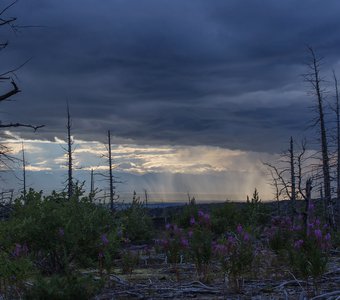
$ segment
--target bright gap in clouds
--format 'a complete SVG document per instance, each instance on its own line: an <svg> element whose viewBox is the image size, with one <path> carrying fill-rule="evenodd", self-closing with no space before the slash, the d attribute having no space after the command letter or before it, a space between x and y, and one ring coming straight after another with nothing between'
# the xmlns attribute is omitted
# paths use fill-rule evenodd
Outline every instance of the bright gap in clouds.
<svg viewBox="0 0 340 300"><path fill-rule="evenodd" d="M272 199L272 192L263 162L273 160L276 156L265 153L233 150L209 146L154 146L127 144L112 145L113 160L115 165L115 174L122 183L117 184L117 193L121 195L122 200L131 200L131 196L134 190L142 195L145 188L148 192L152 201L184 201L188 192L199 200L245 200L246 195L251 195L255 187L259 190L262 199ZM21 143L24 142L26 155L29 185L35 189L42 190L47 193L54 189L61 190L65 184L67 170L66 155L64 149L66 142L56 137L55 141L39 140L24 140L8 131L7 133L8 138L2 141L11 148L13 155L21 156ZM107 152L106 145L95 141L74 140L75 179L86 182L84 187L89 188L90 169L94 169L96 173L96 186L103 190L109 186L100 175L108 170L107 162L104 156ZM20 183L17 179L6 177L8 185L16 190L20 190ZM20 165L15 165L15 173L20 177Z"/></svg>

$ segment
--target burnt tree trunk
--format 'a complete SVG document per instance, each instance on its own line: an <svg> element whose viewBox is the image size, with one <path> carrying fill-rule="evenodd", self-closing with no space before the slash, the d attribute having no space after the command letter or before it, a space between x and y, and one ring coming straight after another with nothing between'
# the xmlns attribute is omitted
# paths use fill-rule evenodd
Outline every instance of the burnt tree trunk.
<svg viewBox="0 0 340 300"><path fill-rule="evenodd" d="M23 194L24 204L26 204L27 189L26 188L26 166L25 155L25 151L23 141L22 143L22 163L23 179Z"/></svg>
<svg viewBox="0 0 340 300"><path fill-rule="evenodd" d="M337 190L336 188L337 194L337 206L338 220L336 221L339 221L340 211L340 113L339 100L338 83L336 75L334 71L333 72L334 82L335 86L336 104L335 110L336 116L336 135L337 155L337 163L336 167L337 171Z"/></svg>
<svg viewBox="0 0 340 300"><path fill-rule="evenodd" d="M111 212L114 212L114 205L115 191L113 174L112 161L111 141L111 135L109 130L108 133L108 150L109 168L109 175L110 193L110 206Z"/></svg>
<svg viewBox="0 0 340 300"><path fill-rule="evenodd" d="M305 203L305 210L304 219L304 223L306 234L308 234L307 229L308 231L308 227L310 216L311 198L312 183L312 179L310 177L306 182L306 186Z"/></svg>
<svg viewBox="0 0 340 300"><path fill-rule="evenodd" d="M295 177L295 173L294 154L294 146L293 139L291 136L290 141L290 145L289 154L290 162L291 188L291 201L292 213L292 217L294 217L296 213L296 192Z"/></svg>
<svg viewBox="0 0 340 300"><path fill-rule="evenodd" d="M71 198L73 194L74 187L73 186L73 158L72 154L73 154L72 148L73 142L71 134L71 126L72 128L70 113L69 109L69 105L67 103L67 136L68 146L67 150L68 164L68 179L67 183L68 187L68 199L72 199Z"/></svg>
<svg viewBox="0 0 340 300"><path fill-rule="evenodd" d="M309 48L311 55L312 61L310 66L312 71L309 81L312 85L316 95L317 99L318 121L320 125L321 150L322 154L322 167L323 175L324 195L325 203L327 207L327 218L330 225L334 228L334 225L331 206L332 206L331 191L331 183L329 162L328 147L326 130L324 114L323 99L320 83L321 83L319 64L320 61L317 59L315 54L312 48Z"/></svg>

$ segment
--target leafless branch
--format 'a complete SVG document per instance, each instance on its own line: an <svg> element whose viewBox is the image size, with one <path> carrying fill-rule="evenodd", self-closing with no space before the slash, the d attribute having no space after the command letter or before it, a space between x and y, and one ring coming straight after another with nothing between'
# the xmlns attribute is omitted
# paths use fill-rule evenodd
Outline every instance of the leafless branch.
<svg viewBox="0 0 340 300"><path fill-rule="evenodd" d="M16 123L10 123L8 124L0 124L0 128L18 127L25 127L34 129L34 131L35 131L40 128L44 127L46 125L41 125L35 126L30 124Z"/></svg>
<svg viewBox="0 0 340 300"><path fill-rule="evenodd" d="M8 92L2 95L0 95L0 102L5 100L16 94L20 92L20 91L15 82L13 81L11 81L12 86L13 86L12 90L11 90Z"/></svg>

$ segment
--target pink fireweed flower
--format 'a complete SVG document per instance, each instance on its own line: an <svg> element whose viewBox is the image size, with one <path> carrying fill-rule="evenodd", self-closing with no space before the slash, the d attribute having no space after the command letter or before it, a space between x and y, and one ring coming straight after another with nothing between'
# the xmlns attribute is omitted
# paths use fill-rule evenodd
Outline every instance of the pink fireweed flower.
<svg viewBox="0 0 340 300"><path fill-rule="evenodd" d="M22 246L20 244L16 243L15 246L14 251L13 249L12 255L15 257L19 257L21 255L22 251Z"/></svg>
<svg viewBox="0 0 340 300"><path fill-rule="evenodd" d="M314 229L314 234L317 240L321 240L322 238L322 233L320 229L316 229L315 231Z"/></svg>
<svg viewBox="0 0 340 300"><path fill-rule="evenodd" d="M319 227L321 223L319 219L316 219L315 222L314 222L316 227Z"/></svg>
<svg viewBox="0 0 340 300"><path fill-rule="evenodd" d="M23 244L22 249L22 253L25 255L27 255L29 250L26 244Z"/></svg>
<svg viewBox="0 0 340 300"><path fill-rule="evenodd" d="M204 214L203 218L208 224L210 221L210 216L207 212L206 214Z"/></svg>
<svg viewBox="0 0 340 300"><path fill-rule="evenodd" d="M106 246L109 244L109 241L106 235L107 234L102 234L101 236L101 240L103 245Z"/></svg>
<svg viewBox="0 0 340 300"><path fill-rule="evenodd" d="M63 228L59 228L58 231L58 236L60 237L64 237L65 233L64 234L64 229Z"/></svg>
<svg viewBox="0 0 340 300"><path fill-rule="evenodd" d="M167 248L169 245L169 241L164 239L160 241L161 244L163 248Z"/></svg>
<svg viewBox="0 0 340 300"><path fill-rule="evenodd" d="M301 231L302 227L301 225L295 225L292 227L292 231L299 232L297 231Z"/></svg>
<svg viewBox="0 0 340 300"><path fill-rule="evenodd" d="M243 238L243 240L247 242L247 240L248 242L250 238L248 233L246 232L245 231Z"/></svg>
<svg viewBox="0 0 340 300"><path fill-rule="evenodd" d="M302 246L304 242L301 238L300 240L298 240L294 242L294 248L296 249L300 249Z"/></svg>
<svg viewBox="0 0 340 300"><path fill-rule="evenodd" d="M215 246L214 244L213 251L215 255L219 255L222 256L227 255L228 251L228 247L226 245L222 244L216 244Z"/></svg>
<svg viewBox="0 0 340 300"><path fill-rule="evenodd" d="M308 225L307 223L307 235L309 236L314 228L314 224L313 223L309 223Z"/></svg>
<svg viewBox="0 0 340 300"><path fill-rule="evenodd" d="M189 243L187 239L185 238L181 238L181 245L186 248L190 247L189 246Z"/></svg>
<svg viewBox="0 0 340 300"><path fill-rule="evenodd" d="M243 232L243 228L242 225L238 224L237 226L237 230L236 228L238 234L241 234Z"/></svg>
<svg viewBox="0 0 340 300"><path fill-rule="evenodd" d="M228 244L230 247L234 247L237 243L236 237L235 239L233 236L229 236L227 240Z"/></svg>

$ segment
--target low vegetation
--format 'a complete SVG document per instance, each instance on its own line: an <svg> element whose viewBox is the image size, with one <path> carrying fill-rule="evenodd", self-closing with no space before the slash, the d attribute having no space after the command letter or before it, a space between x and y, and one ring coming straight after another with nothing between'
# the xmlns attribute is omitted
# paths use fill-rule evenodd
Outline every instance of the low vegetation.
<svg viewBox="0 0 340 300"><path fill-rule="evenodd" d="M285 284L295 284L307 297L327 292L322 284L334 261L331 253L337 253L339 234L331 230L316 210L310 212L308 224L301 213L295 217L274 215L269 205L253 200L243 204L225 203L218 208L204 209L195 204L185 205L169 223L160 228L154 227L149 212L140 201L133 201L128 209L112 213L109 209L94 203L80 191L69 200L65 193L54 193L44 197L41 192L30 190L24 198L17 199L10 217L0 223L1 256L0 269L0 291L3 299L88 299L105 295L132 296L144 295L145 286L140 283L149 278L149 283L164 276L168 284L175 282L177 286L186 282L199 284L200 288L188 288L189 293L199 295L203 293L208 297L218 294L247 295L247 285L255 280L266 282L275 277L284 287L276 293L285 292ZM132 292L130 282L139 283L141 291ZM275 287L258 290L260 294L265 291L274 293ZM184 292L175 294L179 297L186 297ZM148 270L153 274L142 274ZM162 269L165 275L159 275Z"/></svg>

